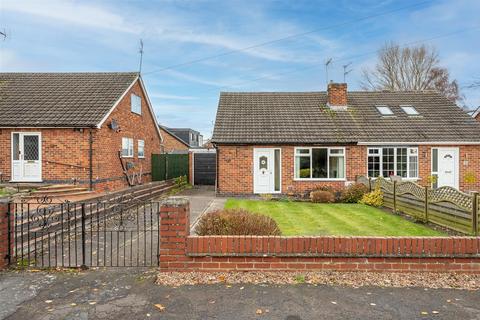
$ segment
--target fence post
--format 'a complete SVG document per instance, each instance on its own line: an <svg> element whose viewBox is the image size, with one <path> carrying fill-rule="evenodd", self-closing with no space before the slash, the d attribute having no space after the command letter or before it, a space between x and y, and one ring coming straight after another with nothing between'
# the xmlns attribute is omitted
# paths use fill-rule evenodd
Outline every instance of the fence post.
<svg viewBox="0 0 480 320"><path fill-rule="evenodd" d="M165 180L168 180L168 157L169 159L168 155L166 155L165 160Z"/></svg>
<svg viewBox="0 0 480 320"><path fill-rule="evenodd" d="M393 207L394 213L397 213L397 208L396 193L397 181L394 180L393 183Z"/></svg>
<svg viewBox="0 0 480 320"><path fill-rule="evenodd" d="M472 206L472 232L476 237L478 234L478 192L473 192L472 195L473 195L472 200L473 201Z"/></svg>
<svg viewBox="0 0 480 320"><path fill-rule="evenodd" d="M370 177L368 178L369 184L369 192L373 191L372 190L372 178Z"/></svg>
<svg viewBox="0 0 480 320"><path fill-rule="evenodd" d="M424 208L425 222L428 222L428 203L429 187L427 186L425 186L425 191Z"/></svg>
<svg viewBox="0 0 480 320"><path fill-rule="evenodd" d="M85 203L81 203L81 232L82 258L82 262L81 269L87 269L86 262L86 229L85 225L86 221L85 207Z"/></svg>
<svg viewBox="0 0 480 320"><path fill-rule="evenodd" d="M11 227L12 217L11 206L12 204L9 199L5 198L0 200L0 270L10 265L12 256L12 243L11 239L12 233Z"/></svg>

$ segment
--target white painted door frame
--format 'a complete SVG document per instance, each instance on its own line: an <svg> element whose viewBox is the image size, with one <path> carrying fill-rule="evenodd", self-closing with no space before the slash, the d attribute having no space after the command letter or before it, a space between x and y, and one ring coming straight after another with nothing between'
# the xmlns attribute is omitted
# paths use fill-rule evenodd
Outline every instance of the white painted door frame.
<svg viewBox="0 0 480 320"><path fill-rule="evenodd" d="M41 132L11 132L11 182L42 182L42 139ZM24 157L25 156L24 149L24 140L25 136L38 136L38 159L34 160L25 160ZM19 159L14 161L14 137L15 133L19 135L19 146L18 144L19 152ZM34 174L27 176L27 172L30 170L33 170Z"/></svg>
<svg viewBox="0 0 480 320"><path fill-rule="evenodd" d="M438 177L437 179L438 187L446 186L450 186L459 189L459 181L460 153L458 147L437 147L437 153Z"/></svg>
<svg viewBox="0 0 480 320"><path fill-rule="evenodd" d="M281 148L253 148L253 155L253 189L255 194L266 194L281 193L281 183L282 179L281 172ZM280 150L279 155L279 164L280 164L278 172L279 172L280 186L279 190L275 191L275 150ZM267 159L260 159L264 157Z"/></svg>

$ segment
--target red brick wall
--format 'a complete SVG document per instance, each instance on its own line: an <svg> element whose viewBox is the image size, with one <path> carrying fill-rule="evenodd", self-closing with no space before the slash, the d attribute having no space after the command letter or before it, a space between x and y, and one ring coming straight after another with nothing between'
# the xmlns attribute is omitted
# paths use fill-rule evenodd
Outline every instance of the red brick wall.
<svg viewBox="0 0 480 320"><path fill-rule="evenodd" d="M189 236L189 208L188 199L168 199L161 209L160 246L160 271L224 271L237 270L246 271L269 270L340 270L385 271L450 271L480 273L480 237L459 237L439 238L413 237L409 238L391 237L294 237L246 236L211 236L205 237Z"/></svg>
<svg viewBox="0 0 480 320"><path fill-rule="evenodd" d="M8 245L8 223L7 214L9 202L5 199L0 199L0 270L1 270L8 266L8 259L5 257L9 254ZM10 217L12 218L11 223L10 221L12 227L13 223L13 215ZM12 246L13 248L13 241Z"/></svg>
<svg viewBox="0 0 480 320"><path fill-rule="evenodd" d="M145 97L138 82L137 82L119 103L100 129L93 129L93 170L94 188L99 191L120 189L129 186L124 176L118 154L121 149L121 143L122 137L134 138L134 157L127 160L136 163L137 168L142 167L145 175L144 181L150 181L151 163L151 153L161 153L160 138L155 127L156 125L147 105ZM89 129L85 129L80 132L73 129L0 129L0 171L3 175L2 180L11 180L11 133L28 131L41 132L42 136L42 176L44 181L55 183L69 183L76 179L88 185L89 175ZM133 91L142 98L142 114L138 115L130 111L130 95ZM138 158L138 139L145 141L145 159ZM115 132L107 127L113 118L120 126L120 132Z"/></svg>
<svg viewBox="0 0 480 320"><path fill-rule="evenodd" d="M97 184L96 188L102 190L108 189L113 190L128 186L124 177L118 154L121 149L122 137L130 138L134 139L134 158L125 158L125 160L134 163L138 172L141 167L145 176L144 181L151 181L151 153L161 153L161 141L157 131L153 116L150 112L143 92L138 81L125 96L118 105L95 135L94 165L94 179L118 178L117 180L101 182ZM134 93L142 98L142 110L141 115L131 112L130 99L130 93ZM145 140L145 158L138 158L138 140ZM108 125L112 119L116 120L120 128L120 132L116 132L108 128Z"/></svg>
<svg viewBox="0 0 480 320"><path fill-rule="evenodd" d="M294 181L294 146L260 146L244 145L235 146L219 145L217 149L219 162L218 167L218 193L223 194L253 194L253 151L254 147L281 148L282 168L282 193L301 193L326 184L340 189L345 186L345 181ZM480 190L480 146L460 146L460 189L465 190ZM367 146L352 145L354 146L346 146L346 181L354 181L356 176L367 174ZM419 146L419 184L427 185L431 174L431 150L432 146ZM475 177L474 182L466 183L465 178L467 174Z"/></svg>
<svg viewBox="0 0 480 320"><path fill-rule="evenodd" d="M189 147L185 144L181 142L175 137L163 129L161 127L160 130L163 138L162 149L162 153L170 153L174 151L188 151Z"/></svg>

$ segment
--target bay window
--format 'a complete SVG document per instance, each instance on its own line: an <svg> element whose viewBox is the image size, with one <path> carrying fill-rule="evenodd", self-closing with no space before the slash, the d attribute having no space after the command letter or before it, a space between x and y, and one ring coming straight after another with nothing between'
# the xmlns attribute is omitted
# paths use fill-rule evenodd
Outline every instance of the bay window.
<svg viewBox="0 0 480 320"><path fill-rule="evenodd" d="M399 176L405 178L418 178L418 148L402 147L384 147L380 148L368 148L368 176L374 178L381 176L386 178L392 176Z"/></svg>
<svg viewBox="0 0 480 320"><path fill-rule="evenodd" d="M295 179L341 180L345 178L345 148L296 148L295 151Z"/></svg>

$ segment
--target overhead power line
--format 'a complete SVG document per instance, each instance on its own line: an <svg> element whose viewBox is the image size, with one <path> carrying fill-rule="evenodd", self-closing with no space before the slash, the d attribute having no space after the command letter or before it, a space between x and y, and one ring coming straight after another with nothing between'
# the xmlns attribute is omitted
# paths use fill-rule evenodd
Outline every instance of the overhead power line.
<svg viewBox="0 0 480 320"><path fill-rule="evenodd" d="M317 65L313 66L309 66L288 71L285 72L275 73L269 75L251 79L247 81L234 84L226 86L218 87L217 89L237 87L242 85L261 80L284 75L289 74L295 73L303 71L310 70L322 67L323 65ZM401 47L406 47L422 43L431 41L442 38L450 37L458 34L477 29L480 29L480 26L477 25L472 27L460 29L456 31L420 40L418 40L402 44ZM366 56L377 54L382 49L376 49L378 50L358 54L342 58L332 60L332 63L340 62L345 61L357 59Z"/></svg>
<svg viewBox="0 0 480 320"><path fill-rule="evenodd" d="M305 36L311 34L321 31L341 27L347 25L372 19L379 17L422 6L433 1L434 0L428 0L426 1L419 2L412 5L406 6L391 10L378 13L346 21L332 25L322 27L308 31L287 36L259 43L249 46L237 49L227 51L214 55L204 57L168 66L155 70L143 73L143 75L147 75L155 73L169 70L217 58L265 46L279 42Z"/></svg>

